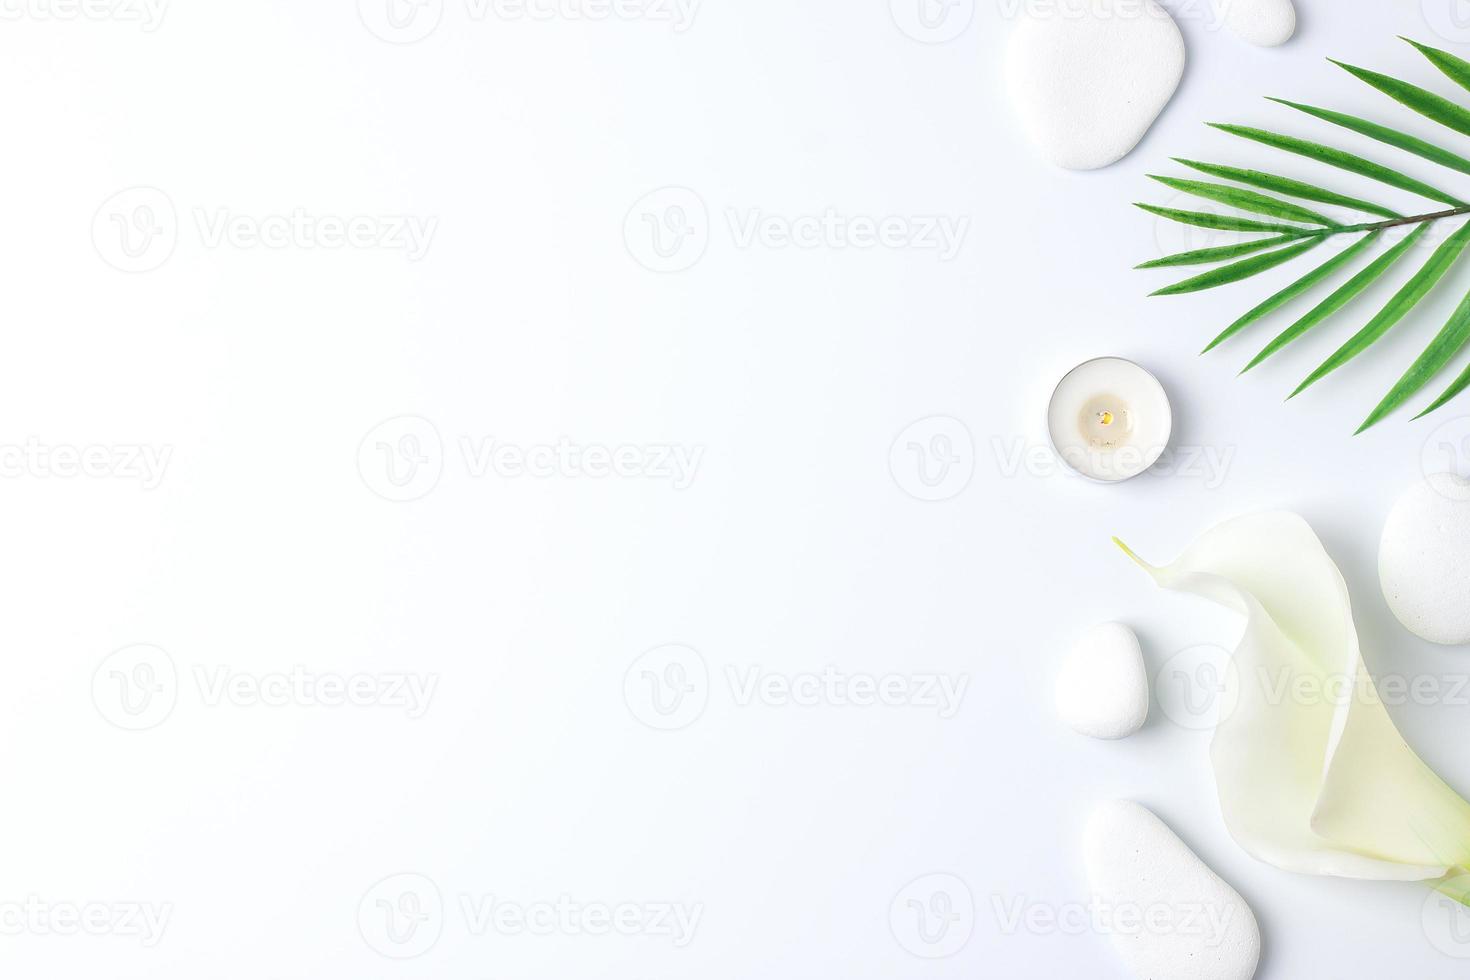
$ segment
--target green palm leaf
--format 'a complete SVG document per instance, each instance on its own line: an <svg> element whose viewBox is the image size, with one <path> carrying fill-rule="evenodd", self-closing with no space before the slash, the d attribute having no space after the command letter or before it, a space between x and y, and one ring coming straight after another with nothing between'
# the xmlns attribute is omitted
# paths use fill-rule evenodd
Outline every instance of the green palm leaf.
<svg viewBox="0 0 1470 980"><path fill-rule="evenodd" d="M1452 400L1470 386L1470 365L1463 372L1441 396L1415 418L1417 420L1439 409Z"/></svg>
<svg viewBox="0 0 1470 980"><path fill-rule="evenodd" d="M1152 296L1176 295L1200 291L1243 280L1280 265L1318 246L1323 238L1314 236L1303 243L1261 255L1256 255L1155 291Z"/></svg>
<svg viewBox="0 0 1470 980"><path fill-rule="evenodd" d="M1399 213L1376 204L1347 196L1294 179L1262 172L1178 158L1174 162L1209 175L1242 183L1305 200L1348 208L1391 219L1402 217Z"/></svg>
<svg viewBox="0 0 1470 980"><path fill-rule="evenodd" d="M1470 174L1470 160L1414 136L1353 116L1277 98L1268 100L1283 105L1411 153L1458 172Z"/></svg>
<svg viewBox="0 0 1470 980"><path fill-rule="evenodd" d="M1338 255L1267 299L1234 322L1206 346L1202 353L1207 353L1248 326L1278 309L1332 275L1354 259L1380 237L1381 232L1372 232Z"/></svg>
<svg viewBox="0 0 1470 980"><path fill-rule="evenodd" d="M1139 270L1166 267L1207 264L1224 261L1298 240L1306 235L1302 234L1282 235L1231 245L1214 247L1178 253L1142 263L1134 267Z"/></svg>
<svg viewBox="0 0 1470 980"><path fill-rule="evenodd" d="M1194 212L1160 207L1139 203L1137 207L1150 213L1181 223L1216 230L1251 232L1296 233L1311 231L1298 226L1264 222L1204 212Z"/></svg>
<svg viewBox="0 0 1470 980"><path fill-rule="evenodd" d="M1407 38L1400 38L1413 46L1448 77L1463 88L1470 90L1470 63L1446 51L1425 45Z"/></svg>
<svg viewBox="0 0 1470 980"><path fill-rule="evenodd" d="M1331 321L1428 239L1429 232L1448 219L1470 218L1470 185L1445 189L1406 173L1391 162L1379 162L1327 144L1242 125L1211 123L1212 127L1230 135L1292 154L1440 204L1405 215L1380 204L1309 181L1251 168L1176 158L1176 163L1221 182L1152 175L1152 179L1173 190L1222 205L1215 214L1139 204L1140 209L1172 221L1218 231L1245 233L1251 239L1187 251L1142 263L1142 269L1211 264L1214 268L1158 290L1153 296L1191 293L1245 280L1292 261L1337 236L1354 235L1351 245L1240 315L1205 347L1206 353L1348 270L1392 230L1403 227L1408 234L1375 258L1270 341L1241 371L1246 373L1309 332ZM1402 321L1449 275L1470 246L1470 220L1465 221L1429 255L1378 311L1295 389L1292 398L1365 352ZM1443 168L1461 182L1470 175L1470 154L1365 117L1275 97L1273 102ZM1470 345L1470 298L1468 294L1436 336L1366 418L1359 432L1380 423L1421 390ZM1408 109L1459 134L1470 136L1470 107L1414 83L1340 61L1332 62ZM1433 66L1462 89L1470 92L1470 61L1406 38ZM1417 418L1440 408L1470 388L1468 368ZM1366 215L1345 224L1298 202L1340 208Z"/></svg>
<svg viewBox="0 0 1470 980"><path fill-rule="evenodd" d="M1386 252L1272 341L1242 370L1242 374L1252 369L1277 352L1338 312L1380 277L1423 238L1430 228L1426 225L1421 225L1402 241Z"/></svg>
<svg viewBox="0 0 1470 980"><path fill-rule="evenodd" d="M1463 206L1465 202L1430 185L1361 157L1320 144L1253 128L1224 124L1209 124L1221 131L1315 160L1419 195L1429 199L1455 206Z"/></svg>
<svg viewBox="0 0 1470 980"><path fill-rule="evenodd" d="M1425 89L1383 74L1356 67L1346 63L1329 59L1335 64L1397 101L1424 116L1464 135L1470 135L1470 110Z"/></svg>
<svg viewBox="0 0 1470 980"><path fill-rule="evenodd" d="M1284 220L1301 222L1327 227L1338 227L1338 223L1321 214L1285 201L1255 192L1213 183L1149 175L1152 179L1173 189L1202 198L1233 206L1242 210Z"/></svg>
<svg viewBox="0 0 1470 980"><path fill-rule="evenodd" d="M1470 340L1470 293L1465 298L1435 339L1358 429L1358 435L1375 425L1421 388L1444 367Z"/></svg>
<svg viewBox="0 0 1470 980"><path fill-rule="evenodd" d="M1378 340L1394 326L1430 292L1449 270L1470 240L1470 223L1466 223L1452 236L1438 247L1424 267L1412 277L1373 319L1321 365L1291 394L1293 398L1324 377L1347 363Z"/></svg>

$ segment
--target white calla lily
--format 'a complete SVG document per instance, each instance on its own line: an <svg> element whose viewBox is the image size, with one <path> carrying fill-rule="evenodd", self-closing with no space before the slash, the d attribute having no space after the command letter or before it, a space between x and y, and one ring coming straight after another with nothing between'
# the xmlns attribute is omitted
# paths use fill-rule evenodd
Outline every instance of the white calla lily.
<svg viewBox="0 0 1470 980"><path fill-rule="evenodd" d="M1218 721L1210 751L1224 819L1233 838L1253 856L1288 871L1369 879L1446 881L1470 867L1470 807L1403 742L1363 665L1346 582L1310 526L1297 514L1276 512L1233 520L1201 536L1176 563L1156 569L1118 542L1164 588L1197 594L1242 613L1246 621L1229 684L1234 707ZM1280 696L1281 686L1260 682L1267 677L1306 678L1324 691L1345 678L1347 697L1294 698Z"/></svg>

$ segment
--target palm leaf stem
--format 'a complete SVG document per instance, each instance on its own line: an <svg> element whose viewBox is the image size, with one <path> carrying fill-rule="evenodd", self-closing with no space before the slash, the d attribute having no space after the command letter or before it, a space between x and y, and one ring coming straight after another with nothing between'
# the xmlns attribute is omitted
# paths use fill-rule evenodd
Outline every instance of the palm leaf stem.
<svg viewBox="0 0 1470 980"><path fill-rule="evenodd" d="M1383 230L1391 228L1442 220L1470 214L1470 206L1463 206L1437 212L1341 227L1326 230L1326 234L1336 234Z"/></svg>

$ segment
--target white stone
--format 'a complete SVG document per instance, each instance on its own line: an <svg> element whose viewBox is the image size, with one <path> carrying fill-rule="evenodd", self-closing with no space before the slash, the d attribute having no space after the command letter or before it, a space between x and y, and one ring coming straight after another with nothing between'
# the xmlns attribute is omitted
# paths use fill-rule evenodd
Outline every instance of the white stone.
<svg viewBox="0 0 1470 980"><path fill-rule="evenodd" d="M1283 44L1294 35L1297 24L1297 14L1292 0L1217 0L1217 5L1227 28L1237 36L1255 45L1271 47Z"/></svg>
<svg viewBox="0 0 1470 980"><path fill-rule="evenodd" d="M1085 830L1084 857L1098 922L1125 963L1140 980L1249 980L1255 975L1260 953L1260 933L1254 914L1242 897L1199 859L1155 814L1132 801L1113 801L1096 807Z"/></svg>
<svg viewBox="0 0 1470 980"><path fill-rule="evenodd" d="M1072 170L1090 170L1106 166L1124 157L1138 144L1175 92L1182 76L1186 57L1183 37L1170 15L1153 0L1059 0L1047 3L1022 3L1020 21L1010 38L1006 59L1007 84L1012 101L1032 141L1057 165Z"/></svg>
<svg viewBox="0 0 1470 980"><path fill-rule="evenodd" d="M1438 644L1459 645L1470 643L1470 482L1450 473L1439 473L1414 486L1400 498L1390 513L1384 529L1379 558L1380 581L1388 605L1400 622L1415 635Z"/></svg>
<svg viewBox="0 0 1470 980"><path fill-rule="evenodd" d="M1077 643L1064 660L1056 680L1055 701L1058 716L1075 731L1094 738L1119 739L1137 732L1147 719L1149 707L1149 682L1139 641L1131 629L1115 622L1092 627Z"/></svg>

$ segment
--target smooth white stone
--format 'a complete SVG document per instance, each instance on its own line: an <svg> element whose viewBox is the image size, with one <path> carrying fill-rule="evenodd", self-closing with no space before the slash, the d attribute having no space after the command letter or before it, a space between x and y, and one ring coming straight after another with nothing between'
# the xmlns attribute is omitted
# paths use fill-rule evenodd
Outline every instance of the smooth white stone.
<svg viewBox="0 0 1470 980"><path fill-rule="evenodd" d="M1147 719L1149 707L1149 682L1139 641L1131 629L1115 622L1092 627L1077 643L1064 660L1056 680L1055 700L1058 716L1075 731L1094 738L1119 739L1137 732Z"/></svg>
<svg viewBox="0 0 1470 980"><path fill-rule="evenodd" d="M1400 498L1390 513L1384 529L1379 558L1380 581L1388 605L1400 622L1416 636L1444 645L1470 644L1470 482L1450 473L1440 473L1414 486Z"/></svg>
<svg viewBox="0 0 1470 980"><path fill-rule="evenodd" d="M1292 0L1216 0L1228 29L1239 37L1255 45L1271 47L1283 44L1294 35L1297 23L1297 14Z"/></svg>
<svg viewBox="0 0 1470 980"><path fill-rule="evenodd" d="M1096 807L1085 831L1084 857L1095 906L1111 914L1101 922L1117 952L1140 980L1251 980L1260 956L1260 935L1255 916L1243 898L1198 858L1155 814L1133 801L1113 801Z"/></svg>
<svg viewBox="0 0 1470 980"><path fill-rule="evenodd" d="M1153 0L1057 0L1053 2L1022 4L1020 22L1010 37L1006 60L1007 85L1014 105L1032 141L1057 165L1072 170L1090 170L1110 165L1129 153L1141 140L1175 92L1182 76L1186 55L1182 35L1170 15Z"/></svg>

